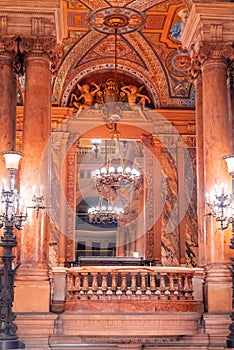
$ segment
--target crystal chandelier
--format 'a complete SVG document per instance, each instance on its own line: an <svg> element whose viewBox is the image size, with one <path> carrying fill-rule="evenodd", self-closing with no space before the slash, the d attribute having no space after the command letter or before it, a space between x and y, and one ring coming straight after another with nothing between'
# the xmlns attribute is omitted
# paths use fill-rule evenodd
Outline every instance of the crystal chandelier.
<svg viewBox="0 0 234 350"><path fill-rule="evenodd" d="M106 164L105 166L100 169L96 169L93 173L93 178L96 184L96 187L99 188L103 186L110 186L117 189L118 188L126 186L127 187L135 188L138 186L140 178L140 172L136 169L135 168L131 169L130 167L125 167L121 166L115 167L110 164Z"/></svg>
<svg viewBox="0 0 234 350"><path fill-rule="evenodd" d="M119 156L118 165L114 167L113 161L110 159L105 161L105 165L99 169L94 170L92 173L92 177L95 183L97 189L100 190L102 187L109 186L115 189L122 188L120 187L125 187L130 190L137 188L140 184L141 176L140 171L136 169L129 166L124 167L124 162L121 153L120 142L119 137L119 133L117 130L116 122L114 125L114 132L112 132L112 138L116 138L116 142L118 150ZM105 154L107 158L107 150L105 150Z"/></svg>
<svg viewBox="0 0 234 350"><path fill-rule="evenodd" d="M103 198L100 197L98 205L96 207L92 207L88 209L89 221L93 224L117 224L118 221L121 217L124 212L123 208L117 207L113 207L113 205L110 200L105 206L103 203Z"/></svg>

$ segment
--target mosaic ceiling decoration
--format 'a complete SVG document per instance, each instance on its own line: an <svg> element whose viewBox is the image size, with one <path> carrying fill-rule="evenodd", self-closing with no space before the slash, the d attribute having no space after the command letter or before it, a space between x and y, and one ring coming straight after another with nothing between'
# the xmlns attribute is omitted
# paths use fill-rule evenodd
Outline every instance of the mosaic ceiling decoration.
<svg viewBox="0 0 234 350"><path fill-rule="evenodd" d="M64 21L66 37L62 45L62 53L53 82L53 105L74 107L74 100L78 99L85 85L89 85L91 93L95 90L95 84L104 90L108 81L113 78L116 61L115 54L117 55L117 71L118 77L117 81L119 92L125 86L135 86L138 93L148 97L145 101L147 108L176 108L182 109L194 108L194 90L187 76L187 70L189 66L189 55L181 49L180 37L184 27L188 13L183 1L169 0L165 1L159 0L137 0L133 1L123 0L64 0ZM117 47L115 51L115 22L118 18ZM99 98L95 94L95 99Z"/></svg>

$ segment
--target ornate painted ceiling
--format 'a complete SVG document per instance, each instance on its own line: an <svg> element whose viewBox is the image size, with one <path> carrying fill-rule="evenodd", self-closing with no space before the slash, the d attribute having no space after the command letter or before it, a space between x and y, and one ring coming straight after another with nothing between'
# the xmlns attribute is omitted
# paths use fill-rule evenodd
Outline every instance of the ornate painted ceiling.
<svg viewBox="0 0 234 350"><path fill-rule="evenodd" d="M135 86L139 94L149 97L144 101L149 108L186 109L194 108L194 89L187 77L187 70L189 63L189 55L180 48L180 36L188 13L183 2L178 0L85 0L81 1L75 0L64 0L63 4L65 37L59 50L59 62L53 80L53 89L52 98L54 106L74 106L74 101L82 95L84 84L91 92L96 90L95 83L102 91L115 78L120 90L125 86ZM122 93L122 99L127 98Z"/></svg>

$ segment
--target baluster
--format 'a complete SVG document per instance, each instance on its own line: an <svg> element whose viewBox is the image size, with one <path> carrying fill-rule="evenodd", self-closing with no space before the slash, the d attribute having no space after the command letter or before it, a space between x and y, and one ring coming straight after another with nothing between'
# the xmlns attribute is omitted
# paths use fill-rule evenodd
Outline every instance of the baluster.
<svg viewBox="0 0 234 350"><path fill-rule="evenodd" d="M71 273L70 272L67 276L67 290L68 292L72 292L74 289L74 283L73 274Z"/></svg>
<svg viewBox="0 0 234 350"><path fill-rule="evenodd" d="M141 277L141 290L143 294L145 293L146 289L146 281L147 273L143 272L140 273Z"/></svg>
<svg viewBox="0 0 234 350"><path fill-rule="evenodd" d="M83 273L83 288L82 288L84 292L87 292L89 290L88 277L88 273Z"/></svg>
<svg viewBox="0 0 234 350"><path fill-rule="evenodd" d="M80 290L81 282L80 274L78 272L75 277L75 290L78 291Z"/></svg>
<svg viewBox="0 0 234 350"><path fill-rule="evenodd" d="M136 279L137 277L137 273L133 272L132 274L131 272L131 290L132 292L136 292L137 288L137 283Z"/></svg>
<svg viewBox="0 0 234 350"><path fill-rule="evenodd" d="M122 292L121 287L117 287L117 289L116 293L117 299L120 299L123 293Z"/></svg>
<svg viewBox="0 0 234 350"><path fill-rule="evenodd" d="M166 275L164 274L160 274L160 290L161 294L160 298L162 299L166 299L168 298L166 294L165 296L166 286Z"/></svg>
<svg viewBox="0 0 234 350"><path fill-rule="evenodd" d="M122 292L124 292L125 294L127 287L127 278L126 273L122 273L121 276L122 277L121 282L121 288Z"/></svg>
<svg viewBox="0 0 234 350"><path fill-rule="evenodd" d="M184 288L184 294L186 299L191 299L193 298L192 293L193 293L192 282L192 275L185 275Z"/></svg>
<svg viewBox="0 0 234 350"><path fill-rule="evenodd" d="M97 278L98 274L97 272L93 272L92 274L93 278L92 283L92 289L95 293L98 289L98 283Z"/></svg>
<svg viewBox="0 0 234 350"><path fill-rule="evenodd" d="M105 291L103 292L107 291L108 287L107 282L107 274L102 274L102 282L101 287L102 291Z"/></svg>
<svg viewBox="0 0 234 350"><path fill-rule="evenodd" d="M183 296L183 282L182 277L183 277L180 273L178 276L178 298L182 298Z"/></svg>
<svg viewBox="0 0 234 350"><path fill-rule="evenodd" d="M111 289L114 293L116 291L117 287L117 273L113 272L111 272L112 281L111 282Z"/></svg>
<svg viewBox="0 0 234 350"><path fill-rule="evenodd" d="M178 292L179 288L178 284L179 274L177 273L175 274L174 275L174 281L175 279L174 287L175 291L174 289L174 293L173 293L177 300L178 298L179 300L179 290Z"/></svg>
<svg viewBox="0 0 234 350"><path fill-rule="evenodd" d="M174 273L169 273L169 285L170 299L177 299L177 297L174 292L175 292L175 289L174 276L175 278Z"/></svg>
<svg viewBox="0 0 234 350"><path fill-rule="evenodd" d="M155 273L150 273L150 288L151 292L155 292L156 288L156 286Z"/></svg>
<svg viewBox="0 0 234 350"><path fill-rule="evenodd" d="M155 274L156 285L156 289L155 294L158 299L160 299L161 294L160 287L161 278L160 273L156 273L158 274Z"/></svg>

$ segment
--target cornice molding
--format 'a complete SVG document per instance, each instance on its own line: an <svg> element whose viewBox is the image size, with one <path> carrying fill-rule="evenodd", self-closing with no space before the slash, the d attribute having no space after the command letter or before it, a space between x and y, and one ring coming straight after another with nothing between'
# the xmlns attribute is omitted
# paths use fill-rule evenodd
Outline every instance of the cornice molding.
<svg viewBox="0 0 234 350"><path fill-rule="evenodd" d="M10 1L1 0L0 19L0 35L31 36L39 35L40 36L56 36L57 43L61 42L63 38L63 23L62 0L42 0L39 2L35 0L28 0L20 1L20 7L16 4L12 6Z"/></svg>
<svg viewBox="0 0 234 350"><path fill-rule="evenodd" d="M216 43L217 42L224 42L232 44L234 35L234 2L216 3L218 2L209 2L205 3L194 3L192 7L185 27L181 38L182 46L190 51L192 45L197 52L197 46L203 41Z"/></svg>

